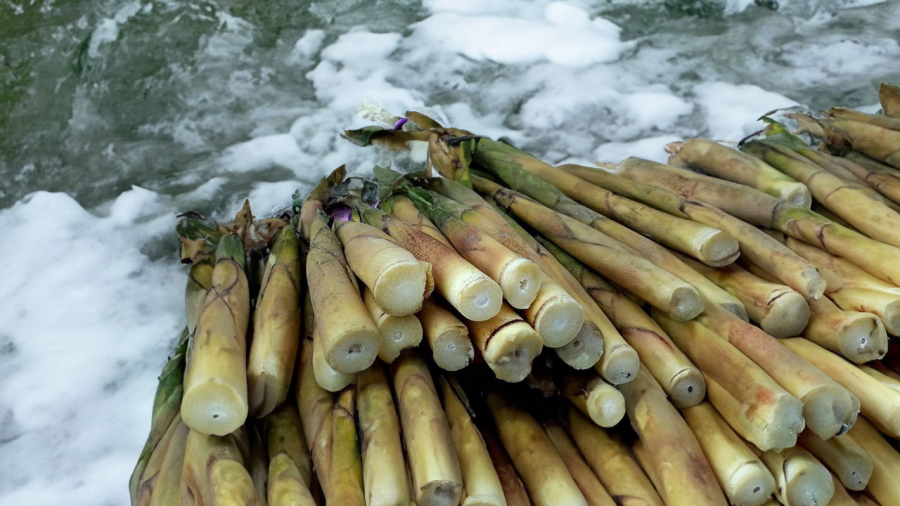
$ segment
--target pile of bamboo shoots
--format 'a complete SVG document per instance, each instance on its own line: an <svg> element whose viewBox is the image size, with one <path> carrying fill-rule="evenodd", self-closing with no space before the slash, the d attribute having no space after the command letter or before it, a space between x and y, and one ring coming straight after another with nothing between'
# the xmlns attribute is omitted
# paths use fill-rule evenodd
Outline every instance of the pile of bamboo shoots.
<svg viewBox="0 0 900 506"><path fill-rule="evenodd" d="M185 296L186 326L160 376L149 435L129 484L132 504L200 506L361 506L778 505L795 506L900 505L900 249L900 88L884 83L880 95L884 113L873 115L836 107L819 118L792 113L798 131L765 117L766 129L732 147L702 138L671 144L669 165L632 157L617 164L553 166L509 144L441 125L420 113L408 113L388 126L344 132L354 143L404 151L425 143L429 157L421 170L403 173L376 166L371 177L348 177L341 167L274 217L255 219L247 202L232 222L211 224L195 213L182 214L177 229L188 274Z"/></svg>

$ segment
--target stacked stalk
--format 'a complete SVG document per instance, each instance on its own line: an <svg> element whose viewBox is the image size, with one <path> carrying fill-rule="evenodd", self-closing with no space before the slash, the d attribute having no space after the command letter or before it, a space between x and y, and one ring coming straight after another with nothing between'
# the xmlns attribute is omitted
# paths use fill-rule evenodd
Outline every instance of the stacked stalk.
<svg viewBox="0 0 900 506"><path fill-rule="evenodd" d="M509 260L508 264L515 270L525 266L527 272L533 267L537 269L536 276L521 277L530 291L535 291L529 304L518 308L526 310L522 314L541 336L547 346L557 348L570 343L583 324L584 311L568 293L541 271L539 257L536 252L519 244L509 244L508 235L499 237L496 230L492 231L494 222L480 223L485 221L481 216L462 204L453 201L437 193L417 188L407 188L408 194L421 208L429 209L431 214L446 224L456 223L452 226L444 225L466 233L457 237L463 249L470 249L473 244L493 244L489 250ZM503 275L498 271L495 279L503 282ZM482 258L486 261L495 259Z"/></svg>
<svg viewBox="0 0 900 506"><path fill-rule="evenodd" d="M747 310L750 319L768 333L777 338L798 336L808 324L810 313L809 305L802 295L786 286L769 282L734 264L718 269L685 259L689 265L712 280L721 287L741 300Z"/></svg>
<svg viewBox="0 0 900 506"><path fill-rule="evenodd" d="M245 466L245 460L240 451L236 440L238 436L232 433L225 436L205 435L195 430L191 430L186 438L183 470L181 478L181 505L235 504L246 506L260 506L261 503L253 481Z"/></svg>
<svg viewBox="0 0 900 506"><path fill-rule="evenodd" d="M404 440L412 485L412 499L420 506L453 506L458 505L462 491L462 481L460 465L453 442L449 425L427 366L423 360L408 351L392 363L393 388L397 396L399 416Z"/></svg>
<svg viewBox="0 0 900 506"><path fill-rule="evenodd" d="M466 399L461 399L456 394L461 390L452 388L447 379L441 377L441 388L443 403L455 449L459 460L463 484L464 496L461 506L508 506L499 476L495 468L484 440L473 422L465 403Z"/></svg>
<svg viewBox="0 0 900 506"><path fill-rule="evenodd" d="M334 230L342 245L348 266L372 293L377 304L386 313L393 316L404 316L420 311L424 300L435 287L430 264L418 260L381 230L363 223L351 221L335 222Z"/></svg>
<svg viewBox="0 0 900 506"><path fill-rule="evenodd" d="M504 303L496 316L484 322L469 321L468 325L473 344L484 358L485 361L499 379L509 382L520 382L531 372L532 362L542 351L542 340L539 334L520 316L509 306Z"/></svg>
<svg viewBox="0 0 900 506"><path fill-rule="evenodd" d="M841 309L863 311L875 314L879 317L888 333L900 335L900 288L870 274L847 260L833 256L827 252L791 238L785 238L785 243L793 250L805 258L816 264L827 283L826 293Z"/></svg>
<svg viewBox="0 0 900 506"><path fill-rule="evenodd" d="M609 494L588 465L575 445L566 433L564 428L560 425L555 423L547 423L544 428L549 438L587 502L588 506L614 506L618 504Z"/></svg>
<svg viewBox="0 0 900 506"><path fill-rule="evenodd" d="M267 497L269 506L295 505L300 506L311 506L315 504L310 490L312 475L312 464L302 426L296 406L289 402L278 407L267 417L266 428L266 436L269 458Z"/></svg>
<svg viewBox="0 0 900 506"><path fill-rule="evenodd" d="M883 112L886 116L894 118L900 118L900 87L889 83L881 83L879 93L879 100L882 106Z"/></svg>
<svg viewBox="0 0 900 506"><path fill-rule="evenodd" d="M761 454L760 458L767 466L774 476L777 484L775 495L785 506L816 506L829 504L834 494L834 486L831 475L827 469L807 451L799 447L795 447L780 451L768 451Z"/></svg>
<svg viewBox="0 0 900 506"><path fill-rule="evenodd" d="M187 438L190 430L182 421L180 415L176 413L174 418L149 457L135 490L134 504L142 506L163 506L179 503L181 490L181 481Z"/></svg>
<svg viewBox="0 0 900 506"><path fill-rule="evenodd" d="M372 291L365 287L363 291L363 301L378 330L380 339L379 343L378 356L383 362L390 363L398 357L403 350L418 346L423 336L423 328L418 318L413 315L393 316L385 312L378 304Z"/></svg>
<svg viewBox="0 0 900 506"><path fill-rule="evenodd" d="M221 237L216 253L217 262L213 272L211 287L199 312L196 331L193 340L192 358L184 377L184 395L181 405L181 415L187 425L199 433L223 436L233 432L243 425L248 413L246 336L250 313L249 286L244 270L244 257L243 244L238 236L231 234Z"/></svg>
<svg viewBox="0 0 900 506"><path fill-rule="evenodd" d="M566 428L587 462L611 496L623 500L623 504L646 506L663 506L663 502L650 480L641 468L628 447L597 426L574 407L570 407L566 421Z"/></svg>
<svg viewBox="0 0 900 506"><path fill-rule="evenodd" d="M900 437L900 392L895 391L860 370L857 366L805 339L790 339L783 342L792 350L845 387L855 396L859 399L861 413L878 426L881 431L894 437Z"/></svg>
<svg viewBox="0 0 900 506"><path fill-rule="evenodd" d="M588 416L600 427L614 427L625 415L625 399L618 390L602 380L597 373L590 371L577 371L564 369L559 374L556 382L559 387L560 395L566 398L583 413Z"/></svg>
<svg viewBox="0 0 900 506"><path fill-rule="evenodd" d="M666 504L671 506L696 504L723 505L727 503L716 477L695 437L678 412L668 401L664 392L646 369L642 368L635 380L619 387L625 398L627 412L632 426L644 444L652 464L653 472L657 479L657 487Z"/></svg>
<svg viewBox="0 0 900 506"><path fill-rule="evenodd" d="M696 168L714 176L757 189L784 201L808 208L811 203L810 191L806 186L763 162L753 157L706 139L694 139L674 147L669 163L676 166Z"/></svg>
<svg viewBox="0 0 900 506"><path fill-rule="evenodd" d="M441 369L452 372L465 368L474 359L474 348L470 339L468 329L453 313L435 301L429 299L424 301L421 311L417 314L422 326L425 340L432 351L433 360Z"/></svg>
<svg viewBox="0 0 900 506"><path fill-rule="evenodd" d="M336 371L345 374L352 374L365 369L373 363L378 353L379 343L378 331L359 294L355 276L347 264L340 242L327 223L327 216L319 212L313 219L310 228L310 249L307 257L306 270L311 300L316 319L317 340L325 362Z"/></svg>
<svg viewBox="0 0 900 506"><path fill-rule="evenodd" d="M800 444L831 470L840 480L843 486L854 491L860 491L865 489L872 475L873 465L871 458L849 435L843 435L824 440L808 431L804 431L800 437Z"/></svg>
<svg viewBox="0 0 900 506"><path fill-rule="evenodd" d="M742 437L764 450L787 448L795 445L797 436L804 426L803 409L802 403L772 378L761 368L726 340L699 322L676 322L662 314L654 314L654 318L678 346L703 371L710 402Z"/></svg>
<svg viewBox="0 0 900 506"><path fill-rule="evenodd" d="M328 500L329 504L338 504L350 506L365 506L363 487L362 464L354 417L356 401L356 390L351 387L338 394L333 410L333 437L331 470Z"/></svg>
<svg viewBox="0 0 900 506"><path fill-rule="evenodd" d="M851 109L840 107L833 107L823 113L833 118L865 123L887 129L892 130L900 130L900 119L885 115L870 114L861 112Z"/></svg>
<svg viewBox="0 0 900 506"><path fill-rule="evenodd" d="M500 437L523 481L535 506L578 505L587 506L587 502L546 433L530 415L497 391L490 391L487 397L487 404L495 423Z"/></svg>
<svg viewBox="0 0 900 506"><path fill-rule="evenodd" d="M681 252L712 266L726 265L734 261L739 254L736 240L724 231L665 213L600 188L592 188L579 178L564 170L550 165L508 145L485 138L480 138L473 159L516 191L525 191L518 187L524 183L520 173L526 171L554 186L570 198L642 234L663 245ZM554 199L555 195L548 195L544 198L532 196L543 204L547 198Z"/></svg>
<svg viewBox="0 0 900 506"><path fill-rule="evenodd" d="M682 410L684 419L696 437L705 454L708 461L729 501L735 506L760 506L771 496L775 488L774 477L757 456L733 430L711 404L705 402Z"/></svg>
<svg viewBox="0 0 900 506"><path fill-rule="evenodd" d="M870 494L882 505L895 504L900 504L900 482L897 478L900 474L900 454L867 419L861 418L848 434L851 439L867 453L873 464L872 474L865 490Z"/></svg>
<svg viewBox="0 0 900 506"><path fill-rule="evenodd" d="M752 141L743 145L741 149L758 157L779 170L804 183L808 186L817 201L861 232L882 242L900 247L900 215L885 202L883 198L868 187L853 183L832 174L802 156L793 157L781 151L790 149L775 143L771 137L764 141Z"/></svg>
<svg viewBox="0 0 900 506"><path fill-rule="evenodd" d="M664 187L660 187L665 181L654 182L652 186L621 177L596 168L569 165L564 168L588 181L678 216L687 217L699 222L725 230L739 241L742 258L748 259L774 275L778 280L794 289L809 299L819 299L823 293L825 285L814 266L746 221L748 217L741 214L731 215L715 207L685 198ZM747 187L744 198L737 200L748 207L758 200L767 200L765 195ZM784 206L776 216L780 216L787 211L810 211L792 206ZM778 201L772 198L770 206L774 209Z"/></svg>
<svg viewBox="0 0 900 506"><path fill-rule="evenodd" d="M301 275L299 259L299 245L296 232L290 227L282 227L277 234L266 267L256 304L253 336L248 361L249 407L252 415L260 418L270 413L287 398L292 376L301 330Z"/></svg>
<svg viewBox="0 0 900 506"><path fill-rule="evenodd" d="M387 378L380 364L376 364L357 375L357 385L359 428L363 438L361 447L362 457L363 482L367 506L408 506L410 501L410 486L402 447L400 423Z"/></svg>
<svg viewBox="0 0 900 506"><path fill-rule="evenodd" d="M492 463L501 485L507 506L531 506L531 501L525 488L510 458L490 424L485 422L483 417L476 418L476 428L480 431Z"/></svg>
<svg viewBox="0 0 900 506"><path fill-rule="evenodd" d="M702 401L706 393L706 384L700 371L675 345L664 331L634 302L569 255L548 241L539 238L556 259L570 271L612 321L628 344L632 346L638 354L642 363L650 372L678 407L690 406Z"/></svg>
<svg viewBox="0 0 900 506"><path fill-rule="evenodd" d="M632 293L681 321L688 320L698 315L703 309L703 304L695 288L644 258L634 254L612 238L581 222L558 213L533 201L514 191L499 187L491 187L486 180L479 180L476 184L483 183L479 188L489 194L503 207L563 249Z"/></svg>
<svg viewBox="0 0 900 506"><path fill-rule="evenodd" d="M846 432L856 418L859 406L859 400L831 378L782 344L783 340L777 340L760 329L749 324L724 311L708 310L698 321L726 339L761 368L773 379L803 403L803 416L808 428L824 439Z"/></svg>
<svg viewBox="0 0 900 506"><path fill-rule="evenodd" d="M423 228L409 224L374 208L361 207L361 218L367 223L384 231L421 261L431 264L437 292L467 319L475 321L484 321L498 315L502 301L502 291L499 285L458 254L452 247L435 238L434 234L425 232Z"/></svg>
<svg viewBox="0 0 900 506"><path fill-rule="evenodd" d="M852 149L860 152L876 160L900 169L900 131L889 130L875 125L849 120L837 118L829 118L817 119L801 114L791 114L787 116L796 120L800 125L799 133L808 133L816 137L822 138L826 143L841 149Z"/></svg>

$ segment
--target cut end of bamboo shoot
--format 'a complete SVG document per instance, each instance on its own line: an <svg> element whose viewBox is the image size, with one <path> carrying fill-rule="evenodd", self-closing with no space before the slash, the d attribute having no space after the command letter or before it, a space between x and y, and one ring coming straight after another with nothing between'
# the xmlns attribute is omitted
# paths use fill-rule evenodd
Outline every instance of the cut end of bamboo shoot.
<svg viewBox="0 0 900 506"><path fill-rule="evenodd" d="M703 401L706 396L706 383L701 373L695 368L691 368L680 371L672 377L670 390L672 403L678 408L684 408L696 405Z"/></svg>
<svg viewBox="0 0 900 506"><path fill-rule="evenodd" d="M862 363L874 360L879 360L887 354L888 340L886 332L879 319L874 315L867 313L855 313L855 317L846 322L844 326L838 330L838 338L841 354L856 363Z"/></svg>
<svg viewBox="0 0 900 506"><path fill-rule="evenodd" d="M423 332L421 324L415 316L410 315L397 317L387 315L379 325L379 332L381 336L381 341L378 353L378 357L385 362L389 363L396 359L403 350L417 346L422 340Z"/></svg>
<svg viewBox="0 0 900 506"><path fill-rule="evenodd" d="M517 258L508 263L503 270L498 281L506 301L513 307L517 309L525 309L534 301L541 285L541 271L535 262L524 258Z"/></svg>
<svg viewBox="0 0 900 506"><path fill-rule="evenodd" d="M585 321L573 340L567 344L554 350L562 361L571 367L577 370L585 370L595 366L601 358L604 352L604 339L600 330L593 323Z"/></svg>
<svg viewBox="0 0 900 506"><path fill-rule="evenodd" d="M380 307L388 314L396 316L410 315L420 310L425 294L429 292L428 281L430 275L427 271L430 267L422 262L406 262L393 265L380 275L372 290L375 298Z"/></svg>
<svg viewBox="0 0 900 506"><path fill-rule="evenodd" d="M542 302L541 307L537 311L532 325L541 337L544 345L553 348L558 348L570 343L576 338L584 323L584 310L575 300L564 294Z"/></svg>
<svg viewBox="0 0 900 506"><path fill-rule="evenodd" d="M677 321L687 321L693 319L704 311L704 305L696 289L691 286L682 286L674 289L672 293L668 310L668 314Z"/></svg>
<svg viewBox="0 0 900 506"><path fill-rule="evenodd" d="M803 396L803 415L809 430L821 438L826 439L845 432L844 426L851 417L854 410L853 403L849 392L841 386L835 384L821 386Z"/></svg>
<svg viewBox="0 0 900 506"><path fill-rule="evenodd" d="M246 394L238 391L231 385L210 380L200 385L195 385L184 393L181 411L181 415L186 425L199 432L207 435L224 436L233 432L242 426L247 418L248 408Z"/></svg>
<svg viewBox="0 0 900 506"><path fill-rule="evenodd" d="M740 256L739 245L736 239L729 233L716 229L710 228L708 234L704 234L702 242L699 247L699 256L701 261L709 266L720 267L728 265L734 262Z"/></svg>
<svg viewBox="0 0 900 506"><path fill-rule="evenodd" d="M812 200L810 192L808 188L805 184L798 182L794 184L789 184L781 188L779 198L784 201L791 204L808 209L811 206Z"/></svg>
<svg viewBox="0 0 900 506"><path fill-rule="evenodd" d="M820 274L817 269L813 267L809 267L802 272L800 276L804 283L802 290L797 290L813 300L818 300L823 296L826 287L826 283L824 279Z"/></svg>
<svg viewBox="0 0 900 506"><path fill-rule="evenodd" d="M344 374L353 374L369 367L373 364L379 352L379 334L368 329L357 329L345 333L342 341L331 349L331 353L325 357L329 365L335 370ZM341 368L335 367L336 364Z"/></svg>
<svg viewBox="0 0 900 506"><path fill-rule="evenodd" d="M434 361L441 369L452 372L460 370L468 366L474 357L474 349L467 335L458 329L447 329L436 336L431 343L432 352Z"/></svg>
<svg viewBox="0 0 900 506"><path fill-rule="evenodd" d="M777 298L768 304L769 312L765 314L759 323L760 327L771 335L777 338L793 337L801 334L810 319L810 311L809 306L805 298L797 292L791 290L782 292Z"/></svg>
<svg viewBox="0 0 900 506"><path fill-rule="evenodd" d="M350 384L356 375L342 373L332 368L325 359L321 344L321 339L317 334L313 340L313 354L312 361L314 376L317 384L322 388L330 392L338 392Z"/></svg>
<svg viewBox="0 0 900 506"><path fill-rule="evenodd" d="M744 464L734 471L729 482L731 490L729 497L731 503L737 506L759 506L765 504L775 489L775 484L771 473L758 461L752 461Z"/></svg>
<svg viewBox="0 0 900 506"><path fill-rule="evenodd" d="M640 368L640 360L638 354L631 346L625 345L621 345L607 351L598 365L599 372L605 380L614 385L618 385L630 382L635 379Z"/></svg>
<svg viewBox="0 0 900 506"><path fill-rule="evenodd" d="M502 328L492 338L498 340L497 345L503 344L502 349L492 353L493 357L489 359L485 356L486 362L499 380L516 383L525 379L531 371L533 361L540 353L542 349L542 341L533 328L524 321L520 321Z"/></svg>
<svg viewBox="0 0 900 506"><path fill-rule="evenodd" d="M602 388L594 388L590 393L585 401L588 411L588 415L592 421L601 427L608 428L617 425L623 418L626 412L624 396L617 389L605 383Z"/></svg>
<svg viewBox="0 0 900 506"><path fill-rule="evenodd" d="M488 277L484 276L473 280L461 289L455 297L454 305L459 312L466 318L473 321L485 321L497 315L503 302L503 294L499 285Z"/></svg>

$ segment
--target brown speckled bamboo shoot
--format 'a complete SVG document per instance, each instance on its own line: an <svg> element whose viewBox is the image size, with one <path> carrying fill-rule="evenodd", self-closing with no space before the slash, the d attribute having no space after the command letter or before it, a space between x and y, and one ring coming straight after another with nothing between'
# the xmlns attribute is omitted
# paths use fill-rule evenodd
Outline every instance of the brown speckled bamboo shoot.
<svg viewBox="0 0 900 506"><path fill-rule="evenodd" d="M186 441L190 430L183 422L178 412L158 443L148 461L136 490L136 498L133 504L139 506L166 506L179 504Z"/></svg>
<svg viewBox="0 0 900 506"><path fill-rule="evenodd" d="M356 410L356 389L348 388L338 394L334 407L333 422L332 471L330 477L329 493L327 500L329 504L337 504L351 506L362 506L366 505L363 490L362 463L357 435L354 415Z"/></svg>
<svg viewBox="0 0 900 506"><path fill-rule="evenodd" d="M315 378L313 362L314 347L312 337L314 322L310 303L306 302L304 314L304 335L298 357L296 387L296 399L301 422L316 475L325 495L327 496L331 469L331 450L333 438L333 397L331 393L320 386Z"/></svg>
<svg viewBox="0 0 900 506"><path fill-rule="evenodd" d="M547 423L544 427L547 434L566 466L572 477L586 499L588 506L619 506L617 502L610 496L597 477L585 461L578 449L566 433L564 428L556 423Z"/></svg>
<svg viewBox="0 0 900 506"><path fill-rule="evenodd" d="M762 449L785 448L795 445L798 434L804 427L801 402L773 379L761 368L726 340L699 322L677 322L656 312L653 317L674 341L692 360L703 371L710 401L735 430L743 437ZM714 391L709 384L712 379L718 389Z"/></svg>
<svg viewBox="0 0 900 506"><path fill-rule="evenodd" d="M232 433L223 437L212 435L205 435L192 429L186 439L183 471L181 481L181 506L231 504L246 506L261 506L256 489L249 473L245 467L245 462Z"/></svg>
<svg viewBox="0 0 900 506"><path fill-rule="evenodd" d="M297 408L291 401L278 406L267 418L266 427L266 438L269 456L267 497L269 506L313 506L315 503L310 491L312 472L312 464Z"/></svg>

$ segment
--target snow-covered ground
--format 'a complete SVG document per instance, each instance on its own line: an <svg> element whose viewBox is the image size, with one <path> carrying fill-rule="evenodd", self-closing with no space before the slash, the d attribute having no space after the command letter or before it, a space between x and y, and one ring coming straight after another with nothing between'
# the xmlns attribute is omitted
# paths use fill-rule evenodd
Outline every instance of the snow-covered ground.
<svg viewBox="0 0 900 506"><path fill-rule="evenodd" d="M783 2L778 12L745 0L676 2L472 0L285 2L102 0L86 12L72 2L0 1L0 207L0 372L0 505L117 505L127 504L127 480L147 433L156 377L182 327L183 267L176 262L175 213L193 208L225 220L248 195L258 215L266 213L340 164L360 173L385 160L385 153L359 148L339 138L341 129L366 125L359 107L373 103L396 113L419 109L449 124L491 136L503 136L551 161L617 161L632 154L663 161L665 143L696 135L735 141L756 129L760 113L794 105L815 110L838 104L873 109L879 80L900 80L900 3L867 1Z"/></svg>

